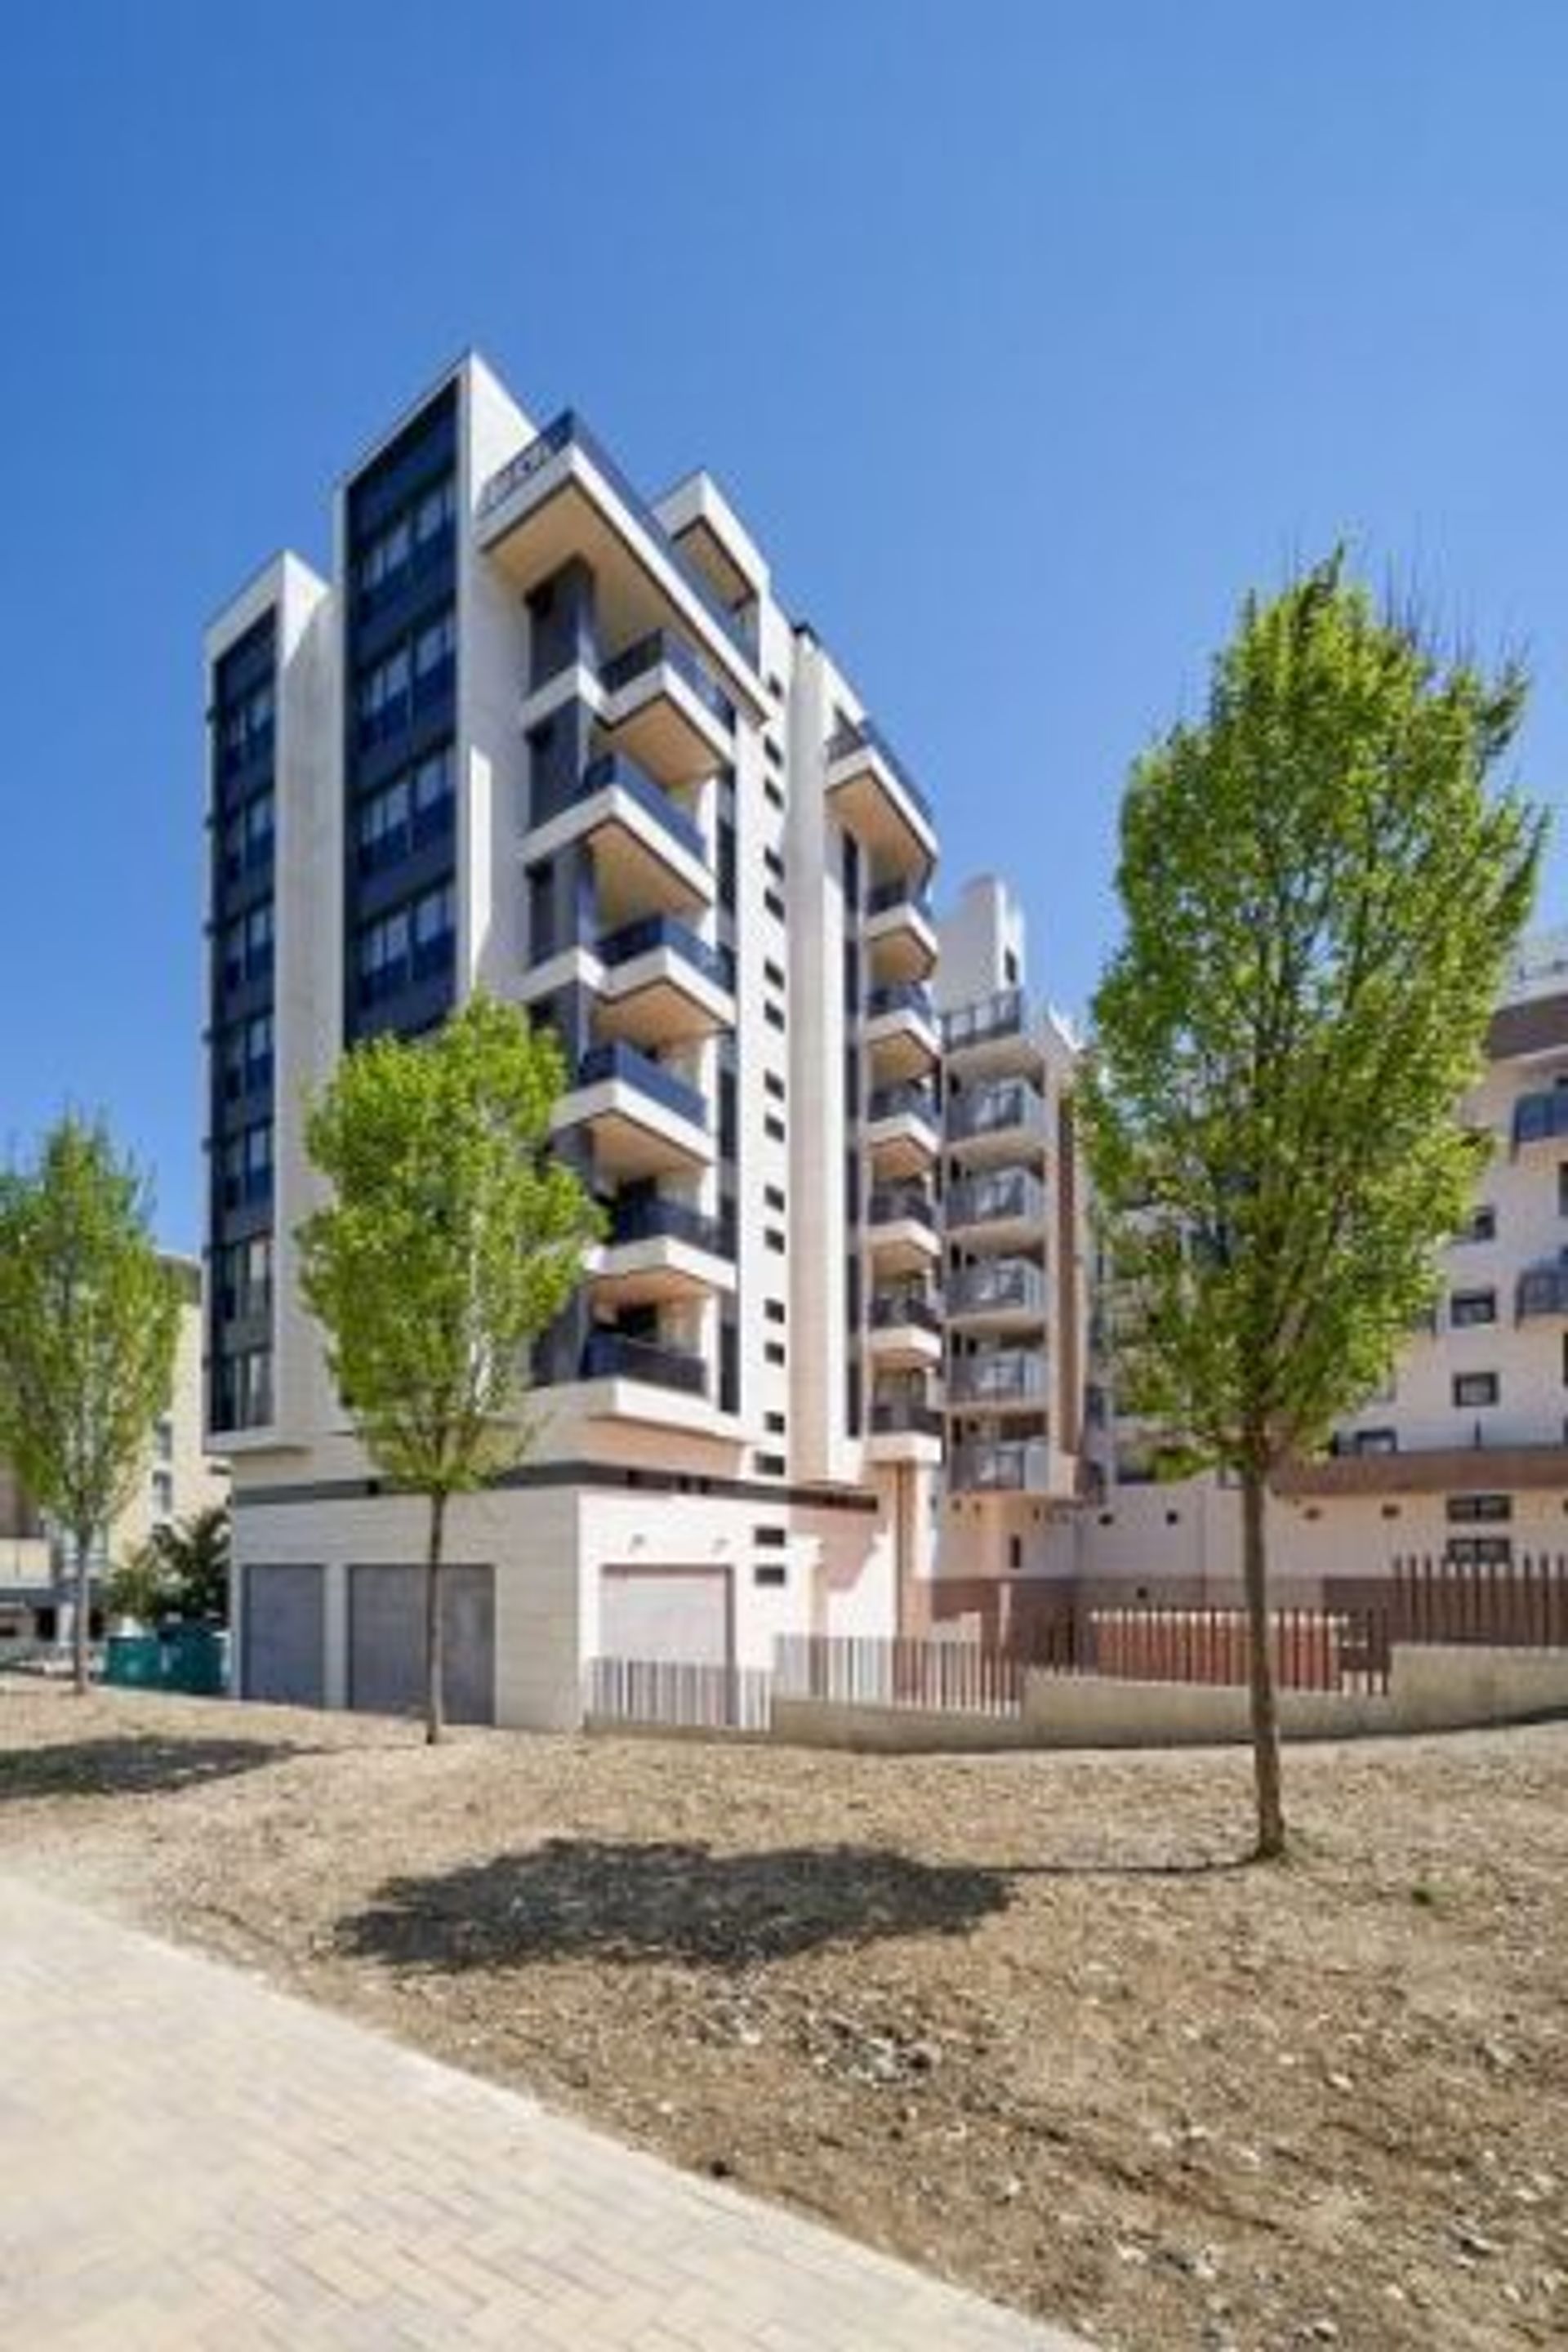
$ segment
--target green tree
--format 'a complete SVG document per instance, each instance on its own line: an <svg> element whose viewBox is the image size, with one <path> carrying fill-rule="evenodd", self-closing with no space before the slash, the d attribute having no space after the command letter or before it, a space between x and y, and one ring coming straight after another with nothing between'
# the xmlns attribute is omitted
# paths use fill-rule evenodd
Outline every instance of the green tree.
<svg viewBox="0 0 1568 2352"><path fill-rule="evenodd" d="M1526 694L1522 673L1444 655L1410 616L1378 613L1336 554L1268 602L1250 598L1215 667L1205 715L1167 733L1135 764L1121 810L1119 884L1126 930L1095 998L1093 1065L1086 1092L1092 1170L1126 1306L1125 1399L1159 1426L1174 1465L1223 1465L1240 1481L1259 1857L1282 1854L1285 1836L1268 1606L1266 1493L1282 1461L1314 1448L1383 1381L1415 1319L1436 1297L1436 1251L1458 1227L1489 1143L1459 1124L1459 1100L1480 1070L1486 1025L1532 898L1544 819L1489 779L1517 730Z"/></svg>
<svg viewBox="0 0 1568 2352"><path fill-rule="evenodd" d="M95 1540L127 1504L146 1467L153 1426L170 1398L181 1300L179 1276L160 1259L151 1239L149 1187L132 1160L117 1152L105 1129L68 1115L44 1138L36 1164L0 1175L0 1452L10 1460L35 1502L71 1538L75 1548L74 1663L76 1688L87 1690L90 1559Z"/></svg>
<svg viewBox="0 0 1568 2352"><path fill-rule="evenodd" d="M479 994L427 1040L377 1039L347 1054L307 1118L308 1153L331 1188L331 1199L300 1229L303 1297L324 1330L331 1371L365 1448L388 1481L427 1498L429 1514L426 1586L426 1738L434 1743L442 1730L441 1569L447 1507L452 1495L477 1487L525 1455L534 1434L526 1409L531 1343L563 1310L582 1276L584 1253L601 1230L598 1212L576 1174L549 1154L550 1119L565 1076L559 1044L515 1010Z"/></svg>
<svg viewBox="0 0 1568 2352"><path fill-rule="evenodd" d="M215 1505L184 1520L158 1525L109 1577L105 1598L110 1612L153 1623L170 1616L190 1622L226 1622L231 1531L230 1514L226 1505Z"/></svg>

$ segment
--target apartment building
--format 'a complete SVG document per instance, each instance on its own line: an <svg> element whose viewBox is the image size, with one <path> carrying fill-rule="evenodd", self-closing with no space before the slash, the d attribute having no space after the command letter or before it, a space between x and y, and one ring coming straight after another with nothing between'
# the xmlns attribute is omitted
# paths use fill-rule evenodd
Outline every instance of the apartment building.
<svg viewBox="0 0 1568 2352"><path fill-rule="evenodd" d="M294 1231L317 1196L302 1148L302 1104L348 1045L385 1031L416 1036L481 985L554 1028L572 1072L556 1141L605 1206L610 1230L577 1300L538 1350L539 1443L516 1474L453 1508L448 1598L453 1712L524 1725L576 1722L587 1663L601 1655L764 1664L783 1631L891 1631L914 1610L930 1569L931 1495L942 1430L930 1380L941 1343L888 1304L926 1284L939 1261L930 881L938 845L928 803L827 649L778 602L765 557L713 480L699 472L649 500L574 412L534 424L481 360L468 355L358 460L335 492L331 578L282 553L246 586L207 632L212 825L210 1429L235 1464L239 1685L247 1693L374 1707L407 1705L420 1688L420 1506L380 1491L328 1381L318 1334L298 1303Z"/></svg>
<svg viewBox="0 0 1568 2352"><path fill-rule="evenodd" d="M1489 1029L1486 1072L1459 1111L1466 1123L1490 1135L1492 1152L1467 1228L1443 1254L1441 1298L1429 1322L1413 1334L1384 1391L1343 1424L1323 1457L1300 1464L1280 1478L1269 1510L1275 1578L1282 1600L1316 1601L1325 1577L1381 1574L1402 1554L1499 1563L1521 1554L1568 1549L1568 931L1531 940L1519 956ZM1142 1591L1153 1598L1225 1597L1239 1581L1239 1496L1216 1478L1157 1483L1146 1428L1117 1417L1104 1494L1060 1549L1058 1566L1095 1595Z"/></svg>
<svg viewBox="0 0 1568 2352"><path fill-rule="evenodd" d="M142 1544L156 1527L186 1518L227 1500L227 1466L206 1451L204 1388L205 1339L199 1262L172 1256L165 1261L180 1279L181 1307L170 1404L148 1435L147 1456L124 1507L106 1532L90 1567L95 1582ZM4 1465L0 1465L0 1643L68 1641L76 1548L68 1534L49 1525Z"/></svg>
<svg viewBox="0 0 1568 2352"><path fill-rule="evenodd" d="M998 1630L1014 1604L1002 1596L1009 1580L1049 1572L1052 1533L1076 1509L1084 1477L1086 1218L1072 1100L1078 1048L1065 1023L1028 993L1024 914L1005 883L987 875L970 882L940 926L936 991L942 1025L944 1295L946 1463L933 1608L942 1618L977 1610L985 1626Z"/></svg>

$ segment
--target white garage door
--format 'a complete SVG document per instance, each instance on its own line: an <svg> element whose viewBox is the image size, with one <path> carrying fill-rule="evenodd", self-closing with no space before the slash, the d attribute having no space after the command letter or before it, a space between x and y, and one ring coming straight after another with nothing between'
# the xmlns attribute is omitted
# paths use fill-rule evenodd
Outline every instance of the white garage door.
<svg viewBox="0 0 1568 2352"><path fill-rule="evenodd" d="M731 1636L728 1570L705 1566L640 1568L607 1564L601 1570L600 1655L614 1658L724 1665L731 1661Z"/></svg>

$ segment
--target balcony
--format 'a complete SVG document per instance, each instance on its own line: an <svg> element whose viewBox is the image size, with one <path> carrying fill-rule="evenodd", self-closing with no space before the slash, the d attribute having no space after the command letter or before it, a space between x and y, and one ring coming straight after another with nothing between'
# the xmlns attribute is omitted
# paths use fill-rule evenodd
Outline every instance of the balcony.
<svg viewBox="0 0 1568 2352"><path fill-rule="evenodd" d="M949 1484L951 1492L970 1494L1007 1493L1045 1496L1052 1492L1049 1444L1042 1438L1020 1440L972 1441L955 1447L950 1458Z"/></svg>
<svg viewBox="0 0 1568 2352"><path fill-rule="evenodd" d="M874 1396L869 1410L868 1451L873 1462L919 1464L934 1466L941 1462L943 1424L941 1411L922 1397L897 1393Z"/></svg>
<svg viewBox="0 0 1568 2352"><path fill-rule="evenodd" d="M1047 1367L1043 1356L1037 1349L998 1349L955 1358L950 1366L946 1391L949 1409L968 1411L1040 1410L1047 1393Z"/></svg>
<svg viewBox="0 0 1568 2352"><path fill-rule="evenodd" d="M731 950L705 940L675 917L654 915L642 918L603 937L596 951L604 971L597 1017L601 1031L646 1046L689 1042L734 1024L734 962Z"/></svg>
<svg viewBox="0 0 1568 2352"><path fill-rule="evenodd" d="M933 1089L910 1081L874 1090L867 1105L866 1136L878 1178L906 1178L928 1171L939 1151L939 1116Z"/></svg>
<svg viewBox="0 0 1568 2352"><path fill-rule="evenodd" d="M901 874L925 875L936 859L938 841L927 800L874 723L866 720L839 728L826 746L826 787L829 804L838 821L879 864Z"/></svg>
<svg viewBox="0 0 1568 2352"><path fill-rule="evenodd" d="M1047 1132L1047 1103L1038 1090L1021 1077L992 1081L949 1095L947 1105L947 1142L952 1155L972 1164L1020 1159L1044 1150Z"/></svg>
<svg viewBox="0 0 1568 2352"><path fill-rule="evenodd" d="M531 828L524 839L529 863L550 858L574 842L586 841L593 849L601 912L615 925L652 911L692 912L712 905L716 887L702 832L690 814L632 761L612 752L587 761L573 800Z"/></svg>
<svg viewBox="0 0 1568 2352"><path fill-rule="evenodd" d="M746 632L582 419L566 410L485 483L477 505L477 541L519 594L527 594L575 556L593 568L597 584L600 625L607 641L626 643L666 627L693 638L738 697L759 717L764 703Z"/></svg>
<svg viewBox="0 0 1568 2352"><path fill-rule="evenodd" d="M1513 1107L1511 1133L1514 1150L1537 1143L1557 1141L1568 1136L1568 1084L1519 1097Z"/></svg>
<svg viewBox="0 0 1568 2352"><path fill-rule="evenodd" d="M703 1097L695 1087L624 1040L597 1044L582 1057L573 1087L557 1106L553 1122L558 1132L584 1127L593 1141L595 1174L612 1184L677 1171L690 1171L711 1163L714 1154Z"/></svg>
<svg viewBox="0 0 1568 2352"><path fill-rule="evenodd" d="M605 1327L590 1331L583 1351L582 1370L584 1379L626 1379L700 1399L707 1395L708 1370L704 1358L661 1343L631 1337Z"/></svg>
<svg viewBox="0 0 1568 2352"><path fill-rule="evenodd" d="M687 786L708 777L733 757L735 707L687 643L668 629L648 632L602 665L599 681L605 700L600 718L616 750L640 764L664 785Z"/></svg>
<svg viewBox="0 0 1568 2352"><path fill-rule="evenodd" d="M922 1272L942 1255L935 1205L930 1195L916 1184L874 1185L868 1204L868 1244L884 1271L896 1274Z"/></svg>
<svg viewBox="0 0 1568 2352"><path fill-rule="evenodd" d="M868 1319L868 1347L878 1370L910 1370L934 1369L941 1362L942 1325L939 1306L930 1294L915 1286L876 1292L870 1301Z"/></svg>
<svg viewBox="0 0 1568 2352"><path fill-rule="evenodd" d="M928 980L937 961L938 943L932 909L923 881L911 877L900 877L871 888L864 907L864 936L873 973L879 982L916 982Z"/></svg>
<svg viewBox="0 0 1568 2352"><path fill-rule="evenodd" d="M950 1278L947 1294L948 1321L956 1324L986 1325L1001 1328L1039 1325L1047 1313L1047 1289L1044 1267L1027 1258L997 1257L959 1269Z"/></svg>
<svg viewBox="0 0 1568 2352"><path fill-rule="evenodd" d="M942 1026L944 1054L963 1073L1016 1071L1039 1066L1042 1058L1037 1040L1032 1033L1026 995L1021 988L1009 988L944 1014Z"/></svg>
<svg viewBox="0 0 1568 2352"><path fill-rule="evenodd" d="M1518 1277L1515 1298L1516 1321L1568 1318L1568 1260L1550 1261L1524 1269Z"/></svg>
<svg viewBox="0 0 1568 2352"><path fill-rule="evenodd" d="M924 1076L935 1068L940 1056L937 1026L929 991L915 982L899 982L875 986L867 992L864 1009L864 1041L870 1053L879 1084L896 1083Z"/></svg>
<svg viewBox="0 0 1568 2352"><path fill-rule="evenodd" d="M733 1291L736 1285L734 1234L724 1223L680 1197L638 1194L609 1203L611 1222L607 1242L592 1255L588 1269L596 1299L618 1307L649 1304Z"/></svg>
<svg viewBox="0 0 1568 2352"><path fill-rule="evenodd" d="M1026 1169L1011 1168L964 1178L952 1186L947 1199L947 1227L950 1236L972 1231L992 1246L1001 1247L1035 1238L1045 1223L1047 1194L1039 1177Z"/></svg>

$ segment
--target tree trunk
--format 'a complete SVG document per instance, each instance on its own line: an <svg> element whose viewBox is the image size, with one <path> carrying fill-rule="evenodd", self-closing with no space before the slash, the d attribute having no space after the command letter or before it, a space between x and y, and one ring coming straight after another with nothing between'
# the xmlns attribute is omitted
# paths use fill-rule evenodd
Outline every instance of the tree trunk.
<svg viewBox="0 0 1568 2352"><path fill-rule="evenodd" d="M1249 1687L1258 1822L1257 1860L1278 1860L1285 1853L1286 1834L1282 1806L1279 1742L1272 1660L1270 1651L1265 1515L1266 1489L1262 1469L1249 1465L1243 1473L1243 1565L1249 1630Z"/></svg>
<svg viewBox="0 0 1568 2352"><path fill-rule="evenodd" d="M440 1605L440 1576L447 1496L438 1492L431 1495L426 1591L426 1619L427 1680L426 1688L426 1743L434 1746L441 1740L444 1727L443 1701L444 1664L442 1612Z"/></svg>
<svg viewBox="0 0 1568 2352"><path fill-rule="evenodd" d="M75 1590L73 1639L73 1682L76 1694L85 1696L89 1687L89 1654L90 1598L89 1571L92 1533L90 1529L76 1531Z"/></svg>

